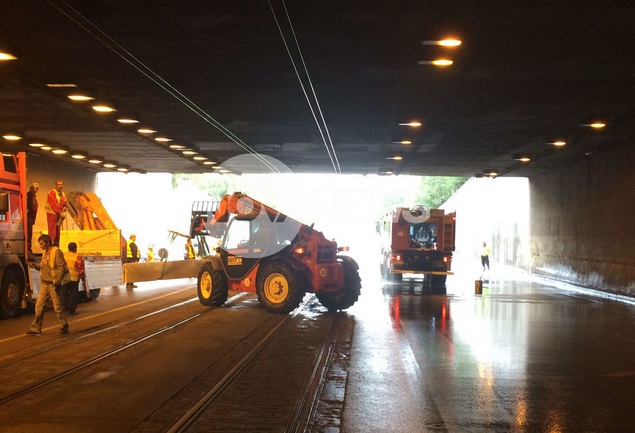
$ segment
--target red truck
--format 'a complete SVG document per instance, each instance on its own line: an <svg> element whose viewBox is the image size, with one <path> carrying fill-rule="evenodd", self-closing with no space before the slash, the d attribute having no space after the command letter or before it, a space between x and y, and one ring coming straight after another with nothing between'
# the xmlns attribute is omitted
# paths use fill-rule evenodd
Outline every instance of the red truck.
<svg viewBox="0 0 635 433"><path fill-rule="evenodd" d="M380 271L383 279L388 281L397 282L401 281L403 274L422 274L424 278L424 286L433 289L444 289L447 276L452 274L451 270L452 256L455 246L455 228L456 216L455 212L446 214L443 209L428 209L423 206L418 206L411 209L403 207L398 207L385 215L377 221L376 228L381 240L381 248Z"/></svg>

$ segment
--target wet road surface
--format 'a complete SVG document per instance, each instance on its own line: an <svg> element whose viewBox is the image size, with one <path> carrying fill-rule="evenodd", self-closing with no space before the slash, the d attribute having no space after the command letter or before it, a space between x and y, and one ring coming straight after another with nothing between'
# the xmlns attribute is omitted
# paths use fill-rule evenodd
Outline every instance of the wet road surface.
<svg viewBox="0 0 635 433"><path fill-rule="evenodd" d="M538 279L520 271L494 266L480 295L474 294L474 279L480 276L480 270L454 265L464 272L448 278L447 295L435 295L422 291L421 279L406 276L401 284L381 284L378 273L362 270L362 298L345 313L351 318L350 339L341 343L348 348L337 356L341 388L326 389L344 400L325 422L317 422L314 431L331 433L380 432L635 432L635 414L632 403L635 398L635 301L620 300ZM195 295L195 280L173 282L142 283L134 292L119 288L105 289L97 302L79 305L80 315L70 318L72 334L100 320L113 321L112 314L125 316L133 310L143 311L164 297L182 293L183 299ZM0 322L0 347L18 350L34 344L22 334L33 317L27 314L16 319ZM36 341L52 343L59 338L53 313L45 317L45 333ZM262 308L254 300L247 308Z"/></svg>
<svg viewBox="0 0 635 433"><path fill-rule="evenodd" d="M520 271L501 267L488 272L481 295L475 295L475 279L481 277L479 268L470 273L448 278L447 295L433 295L421 292L421 280L405 277L403 283L376 287L364 286L364 297L348 312L357 319L341 432L635 432L635 411L632 404L635 399L635 302L607 298L585 290L539 279Z"/></svg>

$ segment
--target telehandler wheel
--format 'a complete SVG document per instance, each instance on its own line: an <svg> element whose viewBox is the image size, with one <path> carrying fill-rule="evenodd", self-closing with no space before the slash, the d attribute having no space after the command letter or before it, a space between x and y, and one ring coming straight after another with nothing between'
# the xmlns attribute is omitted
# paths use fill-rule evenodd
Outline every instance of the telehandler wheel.
<svg viewBox="0 0 635 433"><path fill-rule="evenodd" d="M226 302L228 295L228 287L225 275L221 272L213 269L212 265L209 263L205 263L201 268L198 274L197 289L198 298L201 304L207 306L221 306Z"/></svg>
<svg viewBox="0 0 635 433"><path fill-rule="evenodd" d="M6 319L14 317L20 309L22 294L22 290L19 278L12 270L7 270L2 281L0 288L0 317Z"/></svg>
<svg viewBox="0 0 635 433"><path fill-rule="evenodd" d="M357 269L350 263L345 260L342 264L344 269L344 286L343 291L331 293L316 293L316 296L322 305L330 310L343 310L348 308L354 304L358 299L361 291L361 279Z"/></svg>
<svg viewBox="0 0 635 433"><path fill-rule="evenodd" d="M273 262L264 266L258 271L257 282L257 295L259 301L268 311L279 314L284 314L293 310L299 306L304 296L304 292L300 288L296 276L284 262Z"/></svg>

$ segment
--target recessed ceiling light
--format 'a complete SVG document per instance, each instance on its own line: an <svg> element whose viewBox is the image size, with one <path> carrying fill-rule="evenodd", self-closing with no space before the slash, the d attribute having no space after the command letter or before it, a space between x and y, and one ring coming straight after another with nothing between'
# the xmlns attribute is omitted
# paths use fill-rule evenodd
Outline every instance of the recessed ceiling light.
<svg viewBox="0 0 635 433"><path fill-rule="evenodd" d="M581 126L585 126L590 127L596 129L601 129L605 127L606 125L604 122L596 121L588 124L584 124Z"/></svg>
<svg viewBox="0 0 635 433"><path fill-rule="evenodd" d="M177 150L185 149L187 147L181 144L175 143L170 143L168 146L170 149Z"/></svg>
<svg viewBox="0 0 635 433"><path fill-rule="evenodd" d="M104 162L104 158L96 156L92 156L87 159L87 162L91 164L100 164Z"/></svg>
<svg viewBox="0 0 635 433"><path fill-rule="evenodd" d="M41 142L31 142L27 144L31 147L37 148L41 148L47 145Z"/></svg>
<svg viewBox="0 0 635 433"><path fill-rule="evenodd" d="M428 61L418 61L418 64L423 65L432 65L436 66L443 67L451 66L453 63L453 61L449 59L434 59L436 60Z"/></svg>
<svg viewBox="0 0 635 433"><path fill-rule="evenodd" d="M218 164L215 161L207 160L202 163L205 165L211 165Z"/></svg>
<svg viewBox="0 0 635 433"><path fill-rule="evenodd" d="M421 123L417 121L412 121L414 122L403 123L399 123L399 126L419 127L423 125Z"/></svg>
<svg viewBox="0 0 635 433"><path fill-rule="evenodd" d="M437 40L429 40L423 41L423 45L433 45L447 47L451 47L449 48L460 46L462 42L463 41L451 38L447 38L449 39Z"/></svg>
<svg viewBox="0 0 635 433"><path fill-rule="evenodd" d="M83 102L87 101L94 100L94 98L90 96L83 94L71 94L66 97L71 100L77 102Z"/></svg>
<svg viewBox="0 0 635 433"><path fill-rule="evenodd" d="M67 154L70 150L70 149L64 146L56 146L52 149L52 153L58 155L62 155Z"/></svg>
<svg viewBox="0 0 635 433"><path fill-rule="evenodd" d="M18 59L15 56L10 53L4 51L0 51L0 61L5 61L14 60Z"/></svg>
<svg viewBox="0 0 635 433"><path fill-rule="evenodd" d="M102 163L105 168L113 168L117 167L117 163L113 161L106 161Z"/></svg>
<svg viewBox="0 0 635 433"><path fill-rule="evenodd" d="M122 172L126 172L130 171L131 168L130 167L125 165L120 165L122 166L117 167L117 171Z"/></svg>
<svg viewBox="0 0 635 433"><path fill-rule="evenodd" d="M3 138L8 141L19 141L23 139L24 138L24 134L20 132L16 131L10 131L12 132L7 132L2 135Z"/></svg>
<svg viewBox="0 0 635 433"><path fill-rule="evenodd" d="M163 136L157 136L159 137L155 137L155 141L160 142L169 142L173 141L173 140L167 137Z"/></svg>
<svg viewBox="0 0 635 433"><path fill-rule="evenodd" d="M567 144L565 140L557 139L556 140L550 141L545 144L550 145L557 147L562 147L566 145Z"/></svg>
<svg viewBox="0 0 635 433"><path fill-rule="evenodd" d="M50 151L54 148L52 146L48 145L44 144L46 145L41 146L40 149L44 151Z"/></svg>
<svg viewBox="0 0 635 433"><path fill-rule="evenodd" d="M522 162L527 162L531 161L531 155L527 154L514 154L513 157L514 160Z"/></svg>
<svg viewBox="0 0 635 433"><path fill-rule="evenodd" d="M103 114L111 113L116 111L116 109L112 107L107 104L100 103L92 106L93 110L99 113L105 113Z"/></svg>
<svg viewBox="0 0 635 433"><path fill-rule="evenodd" d="M133 118L129 117L120 117L122 118L118 118L117 121L122 124L135 124L139 123L139 121Z"/></svg>
<svg viewBox="0 0 635 433"><path fill-rule="evenodd" d="M403 157L401 156L395 155L397 156L390 156L386 157L386 159L391 160L396 160L398 161L403 159Z"/></svg>
<svg viewBox="0 0 635 433"><path fill-rule="evenodd" d="M193 156L193 159L197 161L204 161L208 159L204 156L200 155L195 155L197 156Z"/></svg>
<svg viewBox="0 0 635 433"><path fill-rule="evenodd" d="M393 144L397 144L408 145L412 144L412 141L410 140L404 140L397 142L393 142Z"/></svg>
<svg viewBox="0 0 635 433"><path fill-rule="evenodd" d="M149 128L147 128L143 127L145 128L140 128L136 131L142 134L152 134L157 132L156 130Z"/></svg>
<svg viewBox="0 0 635 433"><path fill-rule="evenodd" d="M88 154L85 152L77 151L73 151L75 152L71 152L71 158L81 160L87 159L88 158Z"/></svg>
<svg viewBox="0 0 635 433"><path fill-rule="evenodd" d="M197 154L197 152L193 150L189 149L185 149L181 152L185 155L193 155Z"/></svg>

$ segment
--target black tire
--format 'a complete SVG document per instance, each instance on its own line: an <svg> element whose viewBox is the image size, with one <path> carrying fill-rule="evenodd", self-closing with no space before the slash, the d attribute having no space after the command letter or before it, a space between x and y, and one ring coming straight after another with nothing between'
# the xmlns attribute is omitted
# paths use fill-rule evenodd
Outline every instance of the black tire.
<svg viewBox="0 0 635 433"><path fill-rule="evenodd" d="M197 292L200 303L205 306L213 306L220 307L226 303L228 295L228 285L225 275L220 271L213 269L211 263L205 263L198 272Z"/></svg>
<svg viewBox="0 0 635 433"><path fill-rule="evenodd" d="M289 266L283 262L273 262L265 265L258 271L257 282L257 292L258 300L264 308L273 313L280 314L285 314L293 310L299 306L304 296L304 291L300 289L296 275L291 270Z"/></svg>
<svg viewBox="0 0 635 433"><path fill-rule="evenodd" d="M4 275L0 289L0 317L6 319L15 317L19 310L20 310L23 293L23 288L20 280L13 270L7 270Z"/></svg>
<svg viewBox="0 0 635 433"><path fill-rule="evenodd" d="M19 278L15 272L11 270L7 270L2 279L2 286L0 286L0 317L4 319L9 319L15 316L20 310L22 302L23 288Z"/></svg>
<svg viewBox="0 0 635 433"><path fill-rule="evenodd" d="M343 290L339 292L323 293L316 293L316 296L323 306L330 310L343 310L352 306L359 298L361 291L361 279L357 270L353 263L343 260L342 265L344 269L344 286Z"/></svg>

